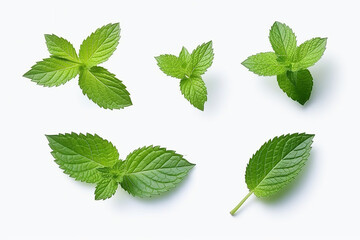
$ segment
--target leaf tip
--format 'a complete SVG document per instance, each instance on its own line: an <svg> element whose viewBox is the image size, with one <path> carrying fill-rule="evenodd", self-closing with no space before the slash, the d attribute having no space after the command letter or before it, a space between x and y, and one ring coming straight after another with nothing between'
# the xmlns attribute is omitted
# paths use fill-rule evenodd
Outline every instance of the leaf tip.
<svg viewBox="0 0 360 240"><path fill-rule="evenodd" d="M27 71L27 72L23 74L23 77L31 79L30 75L30 71L32 70Z"/></svg>

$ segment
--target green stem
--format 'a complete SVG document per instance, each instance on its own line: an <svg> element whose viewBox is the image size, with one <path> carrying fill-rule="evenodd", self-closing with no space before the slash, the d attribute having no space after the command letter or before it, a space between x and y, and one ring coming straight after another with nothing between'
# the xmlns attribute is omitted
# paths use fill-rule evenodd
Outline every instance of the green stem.
<svg viewBox="0 0 360 240"><path fill-rule="evenodd" d="M234 215L237 211L242 205L251 195L253 192L254 191L250 191L240 202L230 213L232 215Z"/></svg>

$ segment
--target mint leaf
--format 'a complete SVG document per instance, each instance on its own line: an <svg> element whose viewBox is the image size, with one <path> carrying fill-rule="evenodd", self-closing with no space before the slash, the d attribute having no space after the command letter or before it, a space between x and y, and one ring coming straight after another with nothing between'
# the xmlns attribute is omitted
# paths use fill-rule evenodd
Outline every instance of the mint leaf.
<svg viewBox="0 0 360 240"><path fill-rule="evenodd" d="M242 61L242 65L249 69L250 71L261 76L272 76L284 73L287 69L288 68L277 60L278 58L276 54L272 52L267 52L265 53L261 53L248 57L243 63Z"/></svg>
<svg viewBox="0 0 360 240"><path fill-rule="evenodd" d="M155 58L159 67L166 75L177 78L181 79L185 77L186 71L186 64L183 68L183 64L182 62L179 58L173 55L165 54L167 55L161 55Z"/></svg>
<svg viewBox="0 0 360 240"><path fill-rule="evenodd" d="M161 70L169 76L181 79L180 85L180 89L185 98L194 106L200 110L204 111L204 104L207 100L207 90L204 82L201 77L207 70L212 64L214 57L212 45L212 40L199 46L190 54L187 49L183 47L178 57L171 55L160 55L159 57L155 57Z"/></svg>
<svg viewBox="0 0 360 240"><path fill-rule="evenodd" d="M95 200L103 200L107 199L111 197L115 194L119 184L112 178L104 178L106 179L102 179L97 183L95 191Z"/></svg>
<svg viewBox="0 0 360 240"><path fill-rule="evenodd" d="M97 135L72 133L70 134L47 135L52 154L60 168L64 170L64 173L77 180L89 183L96 183L95 196L96 200L107 199L114 195L118 188L119 184L128 192L133 196L144 197L149 197L161 194L174 188L183 180L194 165L183 158L183 156L172 151L158 146L154 147L152 146L140 148L129 154L125 161L119 160L119 155L117 149L109 142L101 138Z"/></svg>
<svg viewBox="0 0 360 240"><path fill-rule="evenodd" d="M89 69L84 69L80 74L79 81L79 85L85 95L87 95L90 99L101 107L107 109L118 109L126 107L132 105L129 92L126 89L125 85L118 79L114 75L104 68L96 66Z"/></svg>
<svg viewBox="0 0 360 240"><path fill-rule="evenodd" d="M120 109L132 105L129 92L126 89L125 85L111 73L105 69L94 65L105 62L113 53L116 49L120 38L120 28L118 23L114 24L109 24L98 29L93 33L82 43L78 57L74 48L71 43L64 39L53 34L52 35L46 34L45 37L47 46L50 53L51 57L36 63L31 70L23 75L40 85L49 87L58 86L65 83L79 74L79 84L84 94L101 107L108 109Z"/></svg>
<svg viewBox="0 0 360 240"><path fill-rule="evenodd" d="M63 59L52 57L50 58L46 58L32 66L30 70L23 75L25 77L30 79L40 85L48 87L58 86L64 84L68 81L75 77L79 72L80 64Z"/></svg>
<svg viewBox="0 0 360 240"><path fill-rule="evenodd" d="M309 67L314 65L322 56L323 55L326 48L327 38L314 38L312 39L307 41L300 45L297 49L295 58L295 62L293 66L293 70L305 69Z"/></svg>
<svg viewBox="0 0 360 240"><path fill-rule="evenodd" d="M75 50L72 44L65 39L57 36L53 34L52 35L46 34L45 35L46 43L50 54L59 58L63 58L74 62L79 62L79 59Z"/></svg>
<svg viewBox="0 0 360 240"><path fill-rule="evenodd" d="M313 79L310 72L307 70L302 70L295 72L289 71L286 73L277 76L277 80L280 87L289 97L303 105L309 100L311 94L313 83Z"/></svg>
<svg viewBox="0 0 360 240"><path fill-rule="evenodd" d="M180 88L182 93L186 99L190 101L191 104L200 110L204 111L204 105L207 100L207 90L204 81L199 77L193 76L195 77L186 78L182 79L180 83Z"/></svg>
<svg viewBox="0 0 360 240"><path fill-rule="evenodd" d="M83 42L80 47L79 56L81 61L86 64L88 68L99 64L106 61L113 53L115 51L120 39L120 28L118 23L114 24L109 24L98 29L87 38Z"/></svg>
<svg viewBox="0 0 360 240"><path fill-rule="evenodd" d="M46 136L49 142L49 145L52 150L52 154L55 159L55 161L64 172L76 180L89 183L95 183L101 180L101 173L96 169L106 167L112 167L118 161L119 157L117 149L109 142L96 135L86 134L87 135L72 133L70 134L48 135Z"/></svg>
<svg viewBox="0 0 360 240"><path fill-rule="evenodd" d="M292 29L283 23L275 22L271 28L269 39L275 52L260 53L249 57L242 63L248 69L256 74L263 76L268 76L277 75L278 84L283 91L292 99L303 105L309 100L311 94L313 83L313 78L307 68L315 64L322 56L326 48L327 38L314 38L305 42L298 47L297 46L296 37Z"/></svg>
<svg viewBox="0 0 360 240"><path fill-rule="evenodd" d="M176 187L185 177L194 165L185 160L182 155L178 154L173 151L157 146L150 146L138 149L129 154L125 162L125 167L126 173L121 184L121 186L133 196L144 197L150 197L164 193Z"/></svg>
<svg viewBox="0 0 360 240"><path fill-rule="evenodd" d="M282 135L267 142L252 156L246 169L245 181L250 192L245 197L231 212L232 216L236 212L249 196L253 193L258 197L268 197L274 195L291 182L298 174L302 169L309 157L314 134L296 133L294 134Z"/></svg>
<svg viewBox="0 0 360 240"><path fill-rule="evenodd" d="M214 57L214 55L212 45L212 41L203 44L197 47L191 54L191 68L193 69L190 75L191 76L200 76L206 72L207 70L212 64Z"/></svg>
<svg viewBox="0 0 360 240"><path fill-rule="evenodd" d="M179 55L179 60L180 60L183 65L184 63L183 67L184 69L184 66L188 66L186 67L185 67L186 69L189 65L190 67L191 59L191 55L185 47L183 47ZM188 75L190 75L190 72L187 72Z"/></svg>
<svg viewBox="0 0 360 240"><path fill-rule="evenodd" d="M286 57L290 59L290 61L293 57L295 53L297 44L295 35L291 28L289 27L285 24L279 22L275 22L271 28L270 31L269 39L273 49L277 55Z"/></svg>

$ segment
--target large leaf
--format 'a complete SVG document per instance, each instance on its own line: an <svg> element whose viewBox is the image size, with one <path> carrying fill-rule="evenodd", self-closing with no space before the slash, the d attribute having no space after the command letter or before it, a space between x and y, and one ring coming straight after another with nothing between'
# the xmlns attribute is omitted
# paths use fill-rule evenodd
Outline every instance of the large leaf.
<svg viewBox="0 0 360 240"><path fill-rule="evenodd" d="M87 135L72 133L70 134L48 135L46 136L49 142L49 145L52 150L52 154L55 159L55 161L64 172L77 180L90 183L98 182L101 178L101 173L97 170L98 168L111 167L119 161L119 155L117 149L109 142L96 135L86 134Z"/></svg>
<svg viewBox="0 0 360 240"><path fill-rule="evenodd" d="M106 61L112 55L119 43L120 35L120 28L118 23L114 24L109 24L98 29L87 38L83 42L80 47L79 54L80 60L87 65L88 69L89 68L96 65Z"/></svg>
<svg viewBox="0 0 360 240"><path fill-rule="evenodd" d="M234 215L236 212L242 205L253 193L258 197L269 197L278 192L291 182L299 173L301 171L309 157L312 143L313 136L315 135L302 133L300 134L296 133L277 137L265 143L251 158L246 169L245 179L249 192L230 213Z"/></svg>
<svg viewBox="0 0 360 240"><path fill-rule="evenodd" d="M258 197L267 197L276 193L292 181L299 173L305 164L309 156L314 135L302 133L302 134L295 133L290 135L284 135L273 139L264 144L253 156L250 160L246 170L245 180L249 190L254 193Z"/></svg>
<svg viewBox="0 0 360 240"><path fill-rule="evenodd" d="M46 58L41 61L36 63L29 71L24 74L24 77L28 78L40 85L48 87L57 86L65 83L75 77L79 72L80 64L67 60L54 57Z"/></svg>
<svg viewBox="0 0 360 240"><path fill-rule="evenodd" d="M86 96L101 107L108 109L120 109L132 105L129 92L126 90L126 86L109 71L102 67L95 66L90 69L84 69L80 74L79 81L79 85Z"/></svg>
<svg viewBox="0 0 360 240"><path fill-rule="evenodd" d="M194 165L185 160L182 155L176 153L170 150L156 146L150 146L138 149L129 154L125 162L125 173L121 186L132 195L140 197L150 197L164 193L176 187L185 177Z"/></svg>

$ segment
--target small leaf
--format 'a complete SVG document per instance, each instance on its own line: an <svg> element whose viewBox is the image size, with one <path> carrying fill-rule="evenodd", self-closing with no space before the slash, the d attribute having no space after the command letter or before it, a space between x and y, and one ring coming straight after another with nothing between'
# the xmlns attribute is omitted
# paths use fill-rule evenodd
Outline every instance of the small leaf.
<svg viewBox="0 0 360 240"><path fill-rule="evenodd" d="M301 171L309 157L312 143L313 136L315 135L302 133L301 134L295 133L296 134L283 135L275 138L267 142L252 156L246 169L245 181L250 192L245 197L231 212L232 216L236 212L249 196L253 193L258 197L268 197L273 195L282 189L292 181L298 174Z"/></svg>
<svg viewBox="0 0 360 240"><path fill-rule="evenodd" d="M203 44L197 47L191 54L191 65L192 71L190 75L191 76L200 76L206 72L207 70L212 64L214 57L214 55L212 45L212 41Z"/></svg>
<svg viewBox="0 0 360 240"><path fill-rule="evenodd" d="M277 79L279 86L289 97L303 105L309 100L311 94L313 83L313 79L310 72L307 70L299 70L301 71L293 72L289 71L280 75L277 76Z"/></svg>
<svg viewBox="0 0 360 240"><path fill-rule="evenodd" d="M112 178L104 178L106 179L102 179L97 183L95 191L95 200L103 200L107 199L111 197L115 194L119 184Z"/></svg>
<svg viewBox="0 0 360 240"><path fill-rule="evenodd" d="M186 64L190 63L191 59L191 55L185 47L183 47L179 55L179 58L181 62Z"/></svg>
<svg viewBox="0 0 360 240"><path fill-rule="evenodd" d="M74 62L79 62L79 59L77 55L76 51L71 43L65 39L57 36L53 34L52 35L46 34L45 35L46 43L50 54L59 58L63 58Z"/></svg>
<svg viewBox="0 0 360 240"><path fill-rule="evenodd" d="M114 24L109 24L98 29L87 38L83 42L80 47L79 56L81 61L86 64L88 68L92 68L91 67L106 61L112 55L119 43L120 35L120 28L118 23Z"/></svg>
<svg viewBox="0 0 360 240"><path fill-rule="evenodd" d="M159 67L166 75L177 78L181 79L185 77L186 71L186 64L183 68L183 64L181 60L177 57L173 55L165 54L167 55L161 55L155 58Z"/></svg>
<svg viewBox="0 0 360 240"><path fill-rule="evenodd" d="M242 61L242 65L249 69L250 71L261 76L271 76L278 75L284 73L287 69L288 68L277 60L278 58L276 54L272 52L267 52L265 53L261 53L248 57L243 63Z"/></svg>
<svg viewBox="0 0 360 240"><path fill-rule="evenodd" d="M200 110L204 111L204 105L207 100L207 90L204 81L199 77L193 76L195 77L186 78L182 79L180 83L180 88L182 93L187 100L194 106Z"/></svg>
<svg viewBox="0 0 360 240"><path fill-rule="evenodd" d="M72 133L70 134L48 135L46 136L49 142L49 145L52 150L52 154L60 168L64 170L64 173L80 181L90 183L97 183L101 178L101 173L97 170L98 168L111 167L119 161L119 155L117 149L109 142L101 138L97 135L85 134L87 135Z"/></svg>
<svg viewBox="0 0 360 240"><path fill-rule="evenodd" d="M327 38L314 38L312 39L307 41L300 45L297 49L295 58L295 62L293 65L293 69L294 71L307 68L314 65L322 56L323 55L326 48Z"/></svg>
<svg viewBox="0 0 360 240"><path fill-rule="evenodd" d="M140 197L150 197L164 193L176 187L185 177L194 165L185 160L182 155L176 153L170 150L156 146L151 146L138 149L128 155L127 159L125 161L125 169L126 173L121 184L122 187L132 195Z"/></svg>
<svg viewBox="0 0 360 240"><path fill-rule="evenodd" d="M284 56L288 58L290 60L292 60L296 51L297 44L296 37L292 29L285 24L279 22L275 22L271 28L269 38L271 44L273 49L278 56Z"/></svg>
<svg viewBox="0 0 360 240"><path fill-rule="evenodd" d="M65 83L75 77L79 72L80 64L67 60L54 57L46 58L32 66L30 70L23 75L25 77L30 79L40 85L48 87L58 86Z"/></svg>
<svg viewBox="0 0 360 240"><path fill-rule="evenodd" d="M84 69L80 74L79 81L79 85L83 92L83 94L87 95L91 100L101 107L108 109L120 109L132 105L129 92L126 90L126 86L118 79L114 75L104 68L96 66L89 69Z"/></svg>

